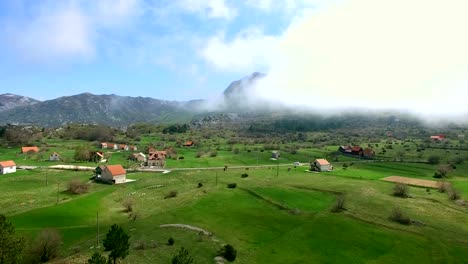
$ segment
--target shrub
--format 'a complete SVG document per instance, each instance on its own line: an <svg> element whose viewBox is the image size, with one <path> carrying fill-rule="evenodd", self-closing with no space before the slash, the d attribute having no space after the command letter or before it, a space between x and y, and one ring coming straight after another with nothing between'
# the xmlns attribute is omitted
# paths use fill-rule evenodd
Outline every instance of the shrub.
<svg viewBox="0 0 468 264"><path fill-rule="evenodd" d="M402 183L396 183L393 189L393 195L399 197L405 198L409 197L409 193L407 185Z"/></svg>
<svg viewBox="0 0 468 264"><path fill-rule="evenodd" d="M227 260L230 262L232 262L236 259L237 253L237 252L234 248L234 247L228 244L226 244L219 250L218 254L222 256Z"/></svg>
<svg viewBox="0 0 468 264"><path fill-rule="evenodd" d="M172 259L171 263L174 264L190 264L194 263L194 261L193 259L189 254L188 252L183 246L178 252Z"/></svg>
<svg viewBox="0 0 468 264"><path fill-rule="evenodd" d="M411 222L410 218L403 213L400 208L394 208L391 213L390 217L389 218L390 220L401 224L407 225L411 224Z"/></svg>
<svg viewBox="0 0 468 264"><path fill-rule="evenodd" d="M432 165L439 164L441 159L440 156L434 155L432 155L428 157L427 162L430 164L434 164Z"/></svg>
<svg viewBox="0 0 468 264"><path fill-rule="evenodd" d="M198 188L204 187L203 186L203 184L202 183L198 183L197 189Z"/></svg>
<svg viewBox="0 0 468 264"><path fill-rule="evenodd" d="M227 184L227 188L236 188L237 186L237 184L235 183L229 183L231 184Z"/></svg>
<svg viewBox="0 0 468 264"><path fill-rule="evenodd" d="M177 191L173 190L174 191L171 191L167 194L164 196L164 199L172 198L177 196Z"/></svg>
<svg viewBox="0 0 468 264"><path fill-rule="evenodd" d="M444 193L448 191L450 187L450 184L445 182L443 182L438 186L438 190L440 193Z"/></svg>
<svg viewBox="0 0 468 264"><path fill-rule="evenodd" d="M210 157L216 157L218 155L217 151L211 151L210 153Z"/></svg>
<svg viewBox="0 0 468 264"><path fill-rule="evenodd" d="M124 208L125 212L128 212L129 213L133 211L134 201L134 200L130 198L127 198L122 201L122 204Z"/></svg>
<svg viewBox="0 0 468 264"><path fill-rule="evenodd" d="M241 175L241 178L245 178L249 176L247 175L249 174L245 173Z"/></svg>
<svg viewBox="0 0 468 264"><path fill-rule="evenodd" d="M171 246L175 243L175 241L171 236L168 240L167 244Z"/></svg>
<svg viewBox="0 0 468 264"><path fill-rule="evenodd" d="M40 262L47 262L52 259L58 256L59 251L62 240L58 231L54 229L46 229L42 230L37 238L36 242L33 246L32 250L32 254L40 260Z"/></svg>
<svg viewBox="0 0 468 264"><path fill-rule="evenodd" d="M344 203L345 205L345 199L344 195L339 195L336 200L335 204L332 206L331 211L331 212L335 213L340 212L344 210L345 210Z"/></svg>
<svg viewBox="0 0 468 264"><path fill-rule="evenodd" d="M452 200L457 200L461 198L461 196L459 192L454 189L453 190L453 186L448 192L449 199Z"/></svg>
<svg viewBox="0 0 468 264"><path fill-rule="evenodd" d="M76 179L72 179L68 184L68 192L72 193L73 194L79 194L88 192L89 190L90 185L86 183L82 183L80 180Z"/></svg>

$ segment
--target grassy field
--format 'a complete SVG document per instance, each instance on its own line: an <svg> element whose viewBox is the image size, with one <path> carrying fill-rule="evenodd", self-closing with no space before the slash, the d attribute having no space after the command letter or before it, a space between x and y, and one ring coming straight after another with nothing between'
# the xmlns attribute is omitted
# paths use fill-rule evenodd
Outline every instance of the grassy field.
<svg viewBox="0 0 468 264"><path fill-rule="evenodd" d="M393 197L391 193L393 185L378 180L382 175L397 174L402 176L429 177L433 167L428 165L410 167L406 164L396 163L366 164L353 165L350 169L328 173L308 173L303 166L289 172L282 166L278 177L275 169L241 169L224 171L180 171L167 174L145 173L129 174L128 178L137 179L134 183L117 186L93 184L90 193L81 195L69 195L60 190L60 203L56 204L57 183L64 187L71 178L87 179L89 172L60 171L48 172L49 186L44 185L45 171L23 171L0 178L0 192L3 196L0 204L20 233L32 239L41 228L57 228L63 236L62 257L66 258L66 263L83 263L95 251L96 215L98 211L102 235L112 223L119 223L130 234L132 246L141 243L156 243L158 247L143 250L131 249L130 254L122 263L168 263L179 247L185 246L198 263L211 263L222 242L232 244L238 251L237 263L422 263L462 263L467 260L468 244L468 209L457 205L448 199L447 195L434 190L429 193L424 189L410 187L411 198L405 199ZM394 223L387 219L393 207L400 207L412 218L422 222L424 226L405 226ZM159 228L160 224L188 223L213 233L217 241L189 230L173 228ZM461 192L464 197L468 196L468 172L461 167L456 177L450 179ZM132 198L140 218L131 222L122 207L122 200ZM337 193L345 193L347 210L341 213L330 213L330 209L336 198ZM164 199L164 195L173 190L179 192L176 198ZM26 203L23 208L14 205L13 195ZM225 184L234 182L239 186L235 189L227 189ZM172 247L165 244L170 236L176 241ZM240 178L242 173L248 173L250 177ZM197 188L198 183L204 184L203 188Z"/></svg>

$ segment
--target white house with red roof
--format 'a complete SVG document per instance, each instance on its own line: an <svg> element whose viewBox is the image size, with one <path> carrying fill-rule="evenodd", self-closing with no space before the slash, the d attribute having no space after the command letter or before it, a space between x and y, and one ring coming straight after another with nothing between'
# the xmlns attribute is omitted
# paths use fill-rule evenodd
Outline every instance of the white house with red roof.
<svg viewBox="0 0 468 264"><path fill-rule="evenodd" d="M103 181L108 182L114 184L118 184L125 183L126 181L126 170L121 166L123 165L108 165L104 166L99 166L99 171L97 168L96 171L99 176L99 172L100 173L100 177L99 178Z"/></svg>
<svg viewBox="0 0 468 264"><path fill-rule="evenodd" d="M319 172L327 171L331 171L333 170L333 166L325 159L316 159L315 161L311 163L311 171L321 171Z"/></svg>
<svg viewBox="0 0 468 264"><path fill-rule="evenodd" d="M16 165L14 161L10 160L6 161L1 161L0 164L0 174L5 174L12 173L16 172Z"/></svg>

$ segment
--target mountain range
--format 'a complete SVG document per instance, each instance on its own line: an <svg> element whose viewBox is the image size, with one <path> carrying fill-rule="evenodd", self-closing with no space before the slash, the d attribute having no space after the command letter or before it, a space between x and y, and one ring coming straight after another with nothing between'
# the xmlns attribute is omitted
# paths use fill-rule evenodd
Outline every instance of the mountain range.
<svg viewBox="0 0 468 264"><path fill-rule="evenodd" d="M60 126L69 123L77 123L100 124L114 126L126 126L137 122L166 123L189 122L194 116L207 111L205 106L208 102L204 100L193 100L184 102L160 100L148 97L133 97L114 95L96 95L89 93L84 93L76 95L60 97L52 100L40 101L24 96L9 94L0 94L0 124L28 124L49 127ZM219 104L219 109L234 111L241 109L241 102L247 98L249 90L256 81L264 77L264 74L256 72L239 80L234 81L227 87L222 95L224 100Z"/></svg>

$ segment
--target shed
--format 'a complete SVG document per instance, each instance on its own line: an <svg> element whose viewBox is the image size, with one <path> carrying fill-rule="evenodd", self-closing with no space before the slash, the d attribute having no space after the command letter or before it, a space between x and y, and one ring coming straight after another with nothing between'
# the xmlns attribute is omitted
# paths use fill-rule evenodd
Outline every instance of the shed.
<svg viewBox="0 0 468 264"><path fill-rule="evenodd" d="M333 166L325 159L317 159L313 162L311 162L311 166L310 170L313 171L329 171L333 170Z"/></svg>
<svg viewBox="0 0 468 264"><path fill-rule="evenodd" d="M39 152L39 148L36 146L33 146L29 147L23 147L21 148L21 152L25 154L28 153L35 153Z"/></svg>
<svg viewBox="0 0 468 264"><path fill-rule="evenodd" d="M281 158L280 157L280 152L276 150L272 151L272 158L277 159Z"/></svg>
<svg viewBox="0 0 468 264"><path fill-rule="evenodd" d="M54 152L49 156L49 161L60 161L60 155L58 153Z"/></svg>
<svg viewBox="0 0 468 264"><path fill-rule="evenodd" d="M10 160L6 161L1 161L0 164L0 174L5 174L12 173L16 172L16 165L14 161Z"/></svg>
<svg viewBox="0 0 468 264"><path fill-rule="evenodd" d="M126 181L126 170L121 166L123 165L107 165L105 166L100 166L96 168L96 174L99 175L99 170L100 172L100 177L98 176L102 181L114 184L118 184L125 183Z"/></svg>

